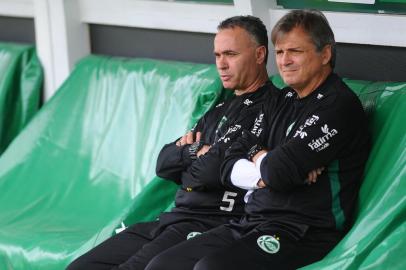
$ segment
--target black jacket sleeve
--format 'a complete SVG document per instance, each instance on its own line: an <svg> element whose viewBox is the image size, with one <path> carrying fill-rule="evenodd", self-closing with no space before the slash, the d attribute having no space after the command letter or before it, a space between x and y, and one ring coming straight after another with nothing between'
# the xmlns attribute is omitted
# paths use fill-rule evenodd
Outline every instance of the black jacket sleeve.
<svg viewBox="0 0 406 270"><path fill-rule="evenodd" d="M185 145L181 146L177 146L176 143L180 138L171 143L165 145L160 152L158 156L156 167L156 174L160 177L166 179L171 180L178 184L181 184L181 178L182 172L186 170L192 163L193 161L190 156L189 152L190 144ZM193 132L204 132L205 130L207 119L212 111L210 111L202 117L192 129Z"/></svg>
<svg viewBox="0 0 406 270"><path fill-rule="evenodd" d="M190 158L188 149L191 145L177 146L176 141L169 144L167 144L163 147L158 156L156 167L156 175L162 178L171 180L178 184L181 184L181 175L184 170L192 163L192 159Z"/></svg>

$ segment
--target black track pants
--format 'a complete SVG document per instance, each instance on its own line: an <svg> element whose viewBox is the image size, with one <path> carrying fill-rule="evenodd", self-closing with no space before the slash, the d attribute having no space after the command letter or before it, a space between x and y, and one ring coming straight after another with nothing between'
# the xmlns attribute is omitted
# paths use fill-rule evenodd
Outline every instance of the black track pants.
<svg viewBox="0 0 406 270"><path fill-rule="evenodd" d="M309 230L303 238L298 239L286 232L277 228L264 231L255 229L246 234L242 235L227 226L221 226L186 242L181 243L156 256L147 266L145 270L166 270L170 269L183 270L223 270L227 269L240 270L254 269L258 270L283 269L295 269L317 261L323 258L338 242L340 238L339 234L332 232Z"/></svg>
<svg viewBox="0 0 406 270"><path fill-rule="evenodd" d="M138 223L128 228L124 231L108 239L88 252L78 258L68 266L67 270L100 269L143 269L154 256L181 242L187 240L187 237L195 232L203 232L213 228L199 222L180 222L167 226L161 231L157 232L160 226L158 222Z"/></svg>

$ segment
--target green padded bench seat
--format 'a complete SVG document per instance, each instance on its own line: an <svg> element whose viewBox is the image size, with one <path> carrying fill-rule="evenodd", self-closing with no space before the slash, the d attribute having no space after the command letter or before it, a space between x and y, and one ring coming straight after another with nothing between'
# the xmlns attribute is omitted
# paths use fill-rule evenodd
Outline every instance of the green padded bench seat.
<svg viewBox="0 0 406 270"><path fill-rule="evenodd" d="M315 269L332 270L384 269L399 270L406 269L406 260L404 256L406 247L406 146L406 83L391 83L345 80L347 84L359 97L368 116L373 145L366 168L364 180L360 190L358 206L355 223L353 227L343 240L320 262L307 266L301 269L311 270ZM282 87L283 83L278 75L273 78L275 85Z"/></svg>
<svg viewBox="0 0 406 270"><path fill-rule="evenodd" d="M169 182L158 179L154 174L156 157L162 145L181 135L206 111L225 96L214 66L146 60L128 60L92 56L83 60L56 94L41 110L29 125L13 142L0 159L0 265L0 269L62 269L72 260L114 233L123 220L126 225L137 221L152 220L171 205L177 187ZM354 228L325 259L302 269L406 269L403 251L406 245L405 234L405 208L406 128L405 124L406 106L406 83L376 83L357 81L346 81L359 96L368 112L373 140L373 147L362 185ZM281 86L280 78L273 77L275 84Z"/></svg>
<svg viewBox="0 0 406 270"><path fill-rule="evenodd" d="M37 111L39 107L43 77L43 72L34 48L32 45L25 45L10 43L0 43L0 156L14 138L26 125Z"/></svg>
<svg viewBox="0 0 406 270"><path fill-rule="evenodd" d="M45 104L30 123L13 142L0 158L0 269L49 270L64 269L69 262L113 234L124 219L124 224L142 220L152 220L172 202L177 186L167 181L162 181L155 176L156 158L163 145L182 135L209 109L223 99L224 90L214 65L169 62L140 59L135 60L90 56L81 61L50 101Z"/></svg>

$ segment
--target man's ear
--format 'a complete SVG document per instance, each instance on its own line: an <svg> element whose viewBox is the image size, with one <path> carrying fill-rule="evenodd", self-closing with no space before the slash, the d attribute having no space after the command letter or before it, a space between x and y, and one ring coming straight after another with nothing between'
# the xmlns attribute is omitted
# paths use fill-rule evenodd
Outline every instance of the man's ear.
<svg viewBox="0 0 406 270"><path fill-rule="evenodd" d="M260 46L256 48L256 54L257 64L261 64L265 62L266 52L266 50L265 46Z"/></svg>
<svg viewBox="0 0 406 270"><path fill-rule="evenodd" d="M326 45L322 50L321 55L322 53L322 63L323 65L327 65L331 60L332 56L332 46L330 45Z"/></svg>

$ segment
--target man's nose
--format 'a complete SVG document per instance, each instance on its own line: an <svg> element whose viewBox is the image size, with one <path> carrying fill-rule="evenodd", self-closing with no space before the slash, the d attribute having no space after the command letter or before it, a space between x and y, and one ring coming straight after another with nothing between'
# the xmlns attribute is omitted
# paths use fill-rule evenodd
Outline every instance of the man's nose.
<svg viewBox="0 0 406 270"><path fill-rule="evenodd" d="M282 52L281 59L281 64L284 65L288 65L292 63L292 59L290 54L288 52L284 52L283 54Z"/></svg>
<svg viewBox="0 0 406 270"><path fill-rule="evenodd" d="M219 56L218 58L217 56L216 62L217 68L220 69L226 69L228 66L227 62L224 56Z"/></svg>

